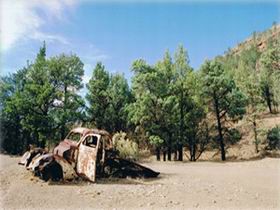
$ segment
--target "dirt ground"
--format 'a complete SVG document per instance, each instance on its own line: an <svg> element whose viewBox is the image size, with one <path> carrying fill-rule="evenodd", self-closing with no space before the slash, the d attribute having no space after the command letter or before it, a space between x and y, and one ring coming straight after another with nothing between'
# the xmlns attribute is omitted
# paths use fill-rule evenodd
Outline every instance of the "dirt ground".
<svg viewBox="0 0 280 210"><path fill-rule="evenodd" d="M152 162L143 164L161 173L159 178L150 180L134 180L130 179L120 180L100 180L96 183L90 183L83 181L68 183L45 182L33 177L24 167L17 165L19 158L5 155L0 155L1 161L1 168L0 172L1 178L1 209L280 209L280 159L266 158L258 161L236 162L203 162L191 163L187 162L183 163L177 162Z"/></svg>

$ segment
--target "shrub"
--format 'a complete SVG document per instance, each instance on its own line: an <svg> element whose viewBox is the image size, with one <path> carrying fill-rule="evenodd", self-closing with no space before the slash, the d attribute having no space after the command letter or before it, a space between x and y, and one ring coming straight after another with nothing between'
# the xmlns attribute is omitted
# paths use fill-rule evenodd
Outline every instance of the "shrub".
<svg viewBox="0 0 280 210"><path fill-rule="evenodd" d="M235 128L231 128L233 129L228 129L227 132L226 131L224 135L225 143L229 145L233 145L237 143L241 140L242 136L240 132Z"/></svg>
<svg viewBox="0 0 280 210"><path fill-rule="evenodd" d="M115 149L119 152L119 155L121 158L133 160L137 160L139 157L139 153L138 144L128 138L127 139L127 134L124 132L119 132L113 135L113 145Z"/></svg>
<svg viewBox="0 0 280 210"><path fill-rule="evenodd" d="M278 126L275 127L268 131L267 136L268 144L270 149L280 149L280 127Z"/></svg>

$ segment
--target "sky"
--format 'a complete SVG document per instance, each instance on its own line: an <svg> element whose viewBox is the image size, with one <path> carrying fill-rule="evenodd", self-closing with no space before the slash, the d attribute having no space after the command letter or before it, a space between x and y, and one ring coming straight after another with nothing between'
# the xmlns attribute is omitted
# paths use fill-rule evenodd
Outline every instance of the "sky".
<svg viewBox="0 0 280 210"><path fill-rule="evenodd" d="M197 70L205 59L211 59L224 53L229 47L233 47L247 38L255 31L260 32L270 28L273 22L279 23L280 17L280 1L274 0L175 0L141 0L24 0L0 0L0 26L1 32L0 37L1 75L13 73L25 66L28 60L32 62L44 40L46 41L48 58L62 53L78 55L84 64L85 73L84 80L85 84L90 79L93 69L97 62L101 61L110 73L123 73L130 82L132 75L130 69L133 61L140 58L146 60L149 64L153 64L163 57L164 51L169 50L173 55L179 44L183 44L189 53L190 65Z"/></svg>

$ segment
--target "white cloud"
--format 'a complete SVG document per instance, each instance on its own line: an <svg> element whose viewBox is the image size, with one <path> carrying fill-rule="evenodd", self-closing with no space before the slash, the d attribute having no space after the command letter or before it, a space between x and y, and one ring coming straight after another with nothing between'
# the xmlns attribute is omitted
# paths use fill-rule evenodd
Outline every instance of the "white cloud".
<svg viewBox="0 0 280 210"><path fill-rule="evenodd" d="M33 39L40 40L44 39L48 41L60 41L66 44L66 39L65 39L58 35L52 34L46 34L41 31L41 27L46 23L45 19L41 16L44 14L50 18L63 19L63 12L66 8L70 8L75 5L76 1L72 0L2 0L0 4L1 22L1 34L0 32L1 49L4 51L11 49L13 47L20 41L28 39Z"/></svg>
<svg viewBox="0 0 280 210"><path fill-rule="evenodd" d="M38 40L42 42L42 41L46 40L49 42L47 43L58 42L62 44L66 45L70 44L70 43L67 38L63 37L63 36L51 34L43 33L39 31L36 31L34 34L30 35L30 37L36 40Z"/></svg>

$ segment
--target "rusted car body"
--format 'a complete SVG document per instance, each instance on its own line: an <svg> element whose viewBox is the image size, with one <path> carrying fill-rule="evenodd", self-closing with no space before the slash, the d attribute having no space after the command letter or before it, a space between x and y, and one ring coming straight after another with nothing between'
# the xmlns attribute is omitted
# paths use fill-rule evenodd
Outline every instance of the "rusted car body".
<svg viewBox="0 0 280 210"><path fill-rule="evenodd" d="M95 183L96 177L108 177L112 176L119 177L125 177L129 176L134 177L157 177L159 173L133 162L119 158L113 148L112 139L109 133L103 130L83 128L83 127L72 129L70 132L63 141L62 141L54 148L53 153L46 153L41 149L37 149L31 150L25 153L19 163L25 166L43 179L46 180L50 179L57 180L64 179L71 180L77 177L81 177Z"/></svg>

